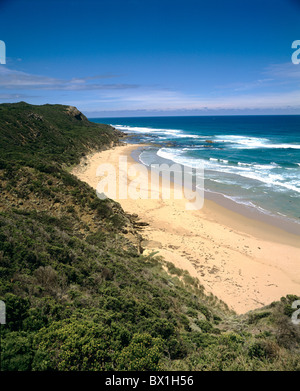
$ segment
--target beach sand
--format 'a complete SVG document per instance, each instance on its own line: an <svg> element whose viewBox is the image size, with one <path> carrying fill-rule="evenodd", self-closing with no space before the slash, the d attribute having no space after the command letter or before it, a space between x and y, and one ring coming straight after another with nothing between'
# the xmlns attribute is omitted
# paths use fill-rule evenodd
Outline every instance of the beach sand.
<svg viewBox="0 0 300 391"><path fill-rule="evenodd" d="M227 209L211 200L205 199L203 208L199 210L186 210L186 199L165 199L118 199L118 185L115 200L119 202L127 213L138 214L140 220L150 224L144 227L141 233L145 240L143 244L146 254L156 250L167 261L171 262L177 267L188 271L192 276L197 277L207 293L212 293L222 300L238 314L269 304L288 294L300 295L300 243L298 235L294 235L278 228L242 215L231 210ZM126 178L127 174L123 169L119 172L119 156L127 156L128 168L137 163L131 156L132 151L141 146L129 144L124 146L118 146L108 150L91 154L82 160L79 166L75 167L72 173L95 189L101 178L96 176L97 169L100 164L109 163L115 167L118 179L120 174L122 179Z"/></svg>

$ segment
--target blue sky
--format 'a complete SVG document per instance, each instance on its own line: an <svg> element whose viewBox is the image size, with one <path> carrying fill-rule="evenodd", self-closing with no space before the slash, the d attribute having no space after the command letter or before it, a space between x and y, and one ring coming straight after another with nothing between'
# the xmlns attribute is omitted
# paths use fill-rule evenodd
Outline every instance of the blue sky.
<svg viewBox="0 0 300 391"><path fill-rule="evenodd" d="M48 0L0 0L0 39L6 43L6 65L0 65L0 102L15 102L23 100L33 104L58 103L76 106L89 117L169 115L250 114L300 114L300 64L292 64L292 42L300 39L300 0L150 0Z"/></svg>

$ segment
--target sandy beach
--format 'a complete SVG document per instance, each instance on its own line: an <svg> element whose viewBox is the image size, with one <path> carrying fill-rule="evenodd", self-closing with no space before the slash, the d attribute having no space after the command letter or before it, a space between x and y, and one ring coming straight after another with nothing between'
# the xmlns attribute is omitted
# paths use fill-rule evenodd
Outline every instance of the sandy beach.
<svg viewBox="0 0 300 391"><path fill-rule="evenodd" d="M232 211L210 200L205 199L204 206L201 210L186 210L186 199L174 199L171 192L171 199L144 199L118 198L118 185L115 200L119 202L125 211L132 214L138 214L140 220L149 223L141 232L145 240L143 244L146 253L155 251L177 267L188 270L191 275L197 277L207 293L211 292L226 303L232 309L240 314L278 300L287 294L300 295L300 245L299 236ZM136 163L130 153L141 145L128 144L124 146L118 146L102 152L93 153L83 159L79 166L75 167L72 173L95 189L102 178L96 175L99 164L109 163L114 167L117 173L117 185L121 175L122 181L126 178L132 179L124 169L119 170L119 156L127 156L128 169ZM161 192L161 186L157 191Z"/></svg>

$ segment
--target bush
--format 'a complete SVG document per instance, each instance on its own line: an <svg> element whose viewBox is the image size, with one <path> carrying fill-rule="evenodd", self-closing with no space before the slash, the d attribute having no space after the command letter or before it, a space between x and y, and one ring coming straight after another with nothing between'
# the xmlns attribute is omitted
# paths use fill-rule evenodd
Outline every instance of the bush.
<svg viewBox="0 0 300 391"><path fill-rule="evenodd" d="M211 323L205 320L196 320L195 322L198 327L200 327L202 332L207 333L211 333L213 329L213 327Z"/></svg>
<svg viewBox="0 0 300 391"><path fill-rule="evenodd" d="M107 370L112 369L112 363L115 353L118 349L119 345L115 341L115 347L112 343L113 339L110 332L102 326L89 321L70 320L66 321L54 322L50 327L41 329L37 334L34 340L33 344L36 351L32 365L32 370L66 370L70 371L95 370Z"/></svg>
<svg viewBox="0 0 300 391"><path fill-rule="evenodd" d="M251 313L249 316L249 324L252 324L257 322L261 319L268 317L272 314L271 313L270 311L263 311L265 312Z"/></svg>
<svg viewBox="0 0 300 391"><path fill-rule="evenodd" d="M31 335L24 332L19 333L15 332L9 332L11 333L6 333L5 338L3 338L1 354L1 371L28 371L32 369L31 367L32 361L34 354L34 350L32 346L32 339Z"/></svg>
<svg viewBox="0 0 300 391"><path fill-rule="evenodd" d="M4 297L4 301L6 305L6 324L9 329L13 331L16 331L22 328L23 324L23 320L27 317L30 306L29 300L21 298L11 293L7 293Z"/></svg>
<svg viewBox="0 0 300 391"><path fill-rule="evenodd" d="M248 353L251 358L266 359L266 358L270 359L274 359L278 357L279 353L279 347L275 342L266 340L259 340L261 341L256 341L250 345L248 349Z"/></svg>
<svg viewBox="0 0 300 391"><path fill-rule="evenodd" d="M124 348L120 354L117 359L117 370L138 371L156 371L162 369L158 362L162 359L163 345L163 340L160 338L155 338L151 337L149 333L144 333L140 334L135 334L133 337L131 342L128 347Z"/></svg>

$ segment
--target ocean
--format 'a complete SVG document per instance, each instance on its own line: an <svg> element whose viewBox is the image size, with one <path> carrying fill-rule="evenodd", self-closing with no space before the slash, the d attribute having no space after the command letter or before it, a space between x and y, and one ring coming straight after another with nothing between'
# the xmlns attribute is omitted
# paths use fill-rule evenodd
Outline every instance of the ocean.
<svg viewBox="0 0 300 391"><path fill-rule="evenodd" d="M138 159L147 166L165 159L191 167L196 167L200 164L204 164L205 174L204 186L207 192L220 194L236 203L255 209L266 215L279 216L300 224L300 116L251 116L204 116L117 118L91 118L92 122L109 124L131 136L126 142L137 143L149 143L148 147L142 150Z"/></svg>

